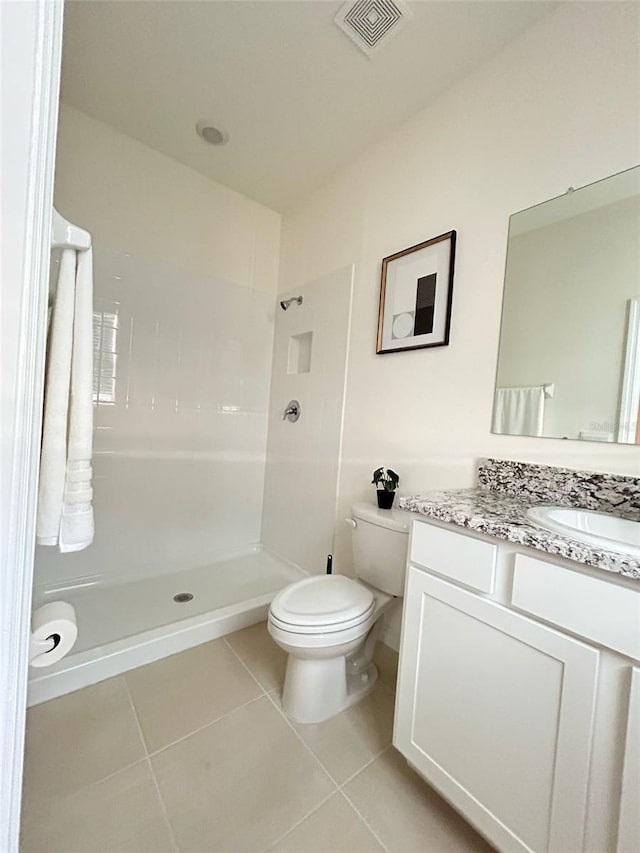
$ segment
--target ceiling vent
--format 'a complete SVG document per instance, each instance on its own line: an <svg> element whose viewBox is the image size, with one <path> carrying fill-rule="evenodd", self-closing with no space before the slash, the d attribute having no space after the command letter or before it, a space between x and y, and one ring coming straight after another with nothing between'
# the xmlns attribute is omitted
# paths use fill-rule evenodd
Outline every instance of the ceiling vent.
<svg viewBox="0 0 640 853"><path fill-rule="evenodd" d="M383 46L400 31L412 15L411 10L402 0L358 0L354 2L348 0L339 11L334 20L337 25L366 55L371 56Z"/></svg>

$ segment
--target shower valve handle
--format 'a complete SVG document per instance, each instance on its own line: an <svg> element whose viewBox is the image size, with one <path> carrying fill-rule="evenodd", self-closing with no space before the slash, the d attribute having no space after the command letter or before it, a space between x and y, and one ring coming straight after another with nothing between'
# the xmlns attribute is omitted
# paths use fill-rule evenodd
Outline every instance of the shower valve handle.
<svg viewBox="0 0 640 853"><path fill-rule="evenodd" d="M300 403L296 400L291 400L288 404L284 412L283 416L283 420L287 420L287 419L291 422L295 422L300 418L301 412Z"/></svg>

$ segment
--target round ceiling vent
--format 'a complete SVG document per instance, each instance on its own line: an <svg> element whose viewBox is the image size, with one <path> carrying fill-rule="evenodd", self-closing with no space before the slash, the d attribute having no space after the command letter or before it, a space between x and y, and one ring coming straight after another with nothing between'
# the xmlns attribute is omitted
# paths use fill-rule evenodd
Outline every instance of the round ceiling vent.
<svg viewBox="0 0 640 853"><path fill-rule="evenodd" d="M201 119L196 124L196 132L206 143L213 145L223 145L228 142L229 136L227 132L214 124L211 120Z"/></svg>

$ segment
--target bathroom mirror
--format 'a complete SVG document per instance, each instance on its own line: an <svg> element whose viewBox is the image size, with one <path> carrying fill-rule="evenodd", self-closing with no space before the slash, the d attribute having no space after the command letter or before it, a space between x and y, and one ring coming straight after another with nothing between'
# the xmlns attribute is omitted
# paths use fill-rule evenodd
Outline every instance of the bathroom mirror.
<svg viewBox="0 0 640 853"><path fill-rule="evenodd" d="M510 216L510 221L492 429L493 433L640 444L640 165Z"/></svg>

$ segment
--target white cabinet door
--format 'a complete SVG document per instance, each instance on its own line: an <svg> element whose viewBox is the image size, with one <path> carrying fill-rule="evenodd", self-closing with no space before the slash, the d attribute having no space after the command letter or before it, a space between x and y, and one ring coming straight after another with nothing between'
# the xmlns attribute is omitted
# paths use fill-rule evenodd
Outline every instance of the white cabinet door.
<svg viewBox="0 0 640 853"><path fill-rule="evenodd" d="M475 594L459 588L410 566L408 571L394 737L394 743L412 765L502 851L534 851L538 853L579 853L583 848L586 801L599 656L597 650Z"/></svg>
<svg viewBox="0 0 640 853"><path fill-rule="evenodd" d="M618 853L636 853L640 847L640 669L634 668L632 672L629 705L621 799L617 849Z"/></svg>

